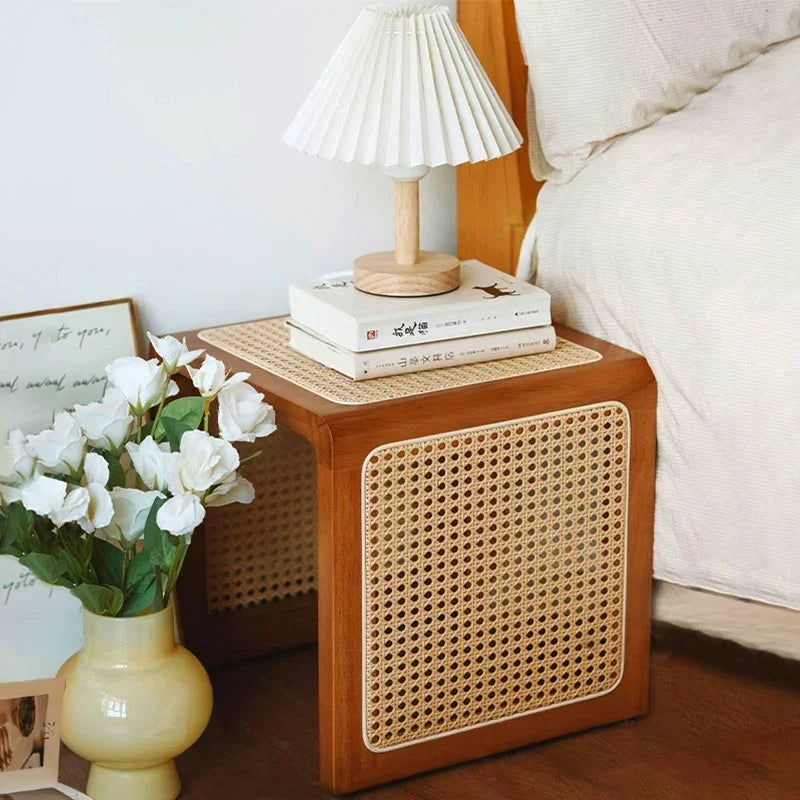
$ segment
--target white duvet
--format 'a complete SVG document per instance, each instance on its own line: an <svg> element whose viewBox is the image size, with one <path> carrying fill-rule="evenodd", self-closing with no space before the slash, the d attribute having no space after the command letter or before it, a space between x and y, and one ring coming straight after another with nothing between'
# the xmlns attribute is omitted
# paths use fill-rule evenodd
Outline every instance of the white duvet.
<svg viewBox="0 0 800 800"><path fill-rule="evenodd" d="M716 87L649 128L620 139L565 186L546 185L540 194L536 222L536 282L553 294L554 319L645 354L659 382L655 575L670 581L800 609L800 39L779 46L726 77Z"/></svg>

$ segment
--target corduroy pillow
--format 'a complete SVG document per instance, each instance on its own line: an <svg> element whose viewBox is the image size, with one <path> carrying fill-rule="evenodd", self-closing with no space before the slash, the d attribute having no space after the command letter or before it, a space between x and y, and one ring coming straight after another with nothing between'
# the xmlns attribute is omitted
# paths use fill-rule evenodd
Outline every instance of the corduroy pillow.
<svg viewBox="0 0 800 800"><path fill-rule="evenodd" d="M529 72L529 141L534 177L565 184L595 155L603 151L620 135L649 126L665 114L682 108L697 94L713 87L724 73L743 65L774 44L800 35L800 0L515 0L518 28Z"/></svg>

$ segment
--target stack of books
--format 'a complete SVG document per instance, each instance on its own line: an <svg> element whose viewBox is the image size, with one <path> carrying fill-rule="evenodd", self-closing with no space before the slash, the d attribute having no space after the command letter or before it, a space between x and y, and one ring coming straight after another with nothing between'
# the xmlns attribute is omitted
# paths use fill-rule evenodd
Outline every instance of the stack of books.
<svg viewBox="0 0 800 800"><path fill-rule="evenodd" d="M461 287L446 295L415 298L388 298L366 294L355 289L350 279L320 279L310 284L289 286L291 318L286 322L290 333L289 346L302 354L355 380L362 380L551 351L555 348L556 334L551 324L549 295L541 289L475 260L463 261Z"/></svg>

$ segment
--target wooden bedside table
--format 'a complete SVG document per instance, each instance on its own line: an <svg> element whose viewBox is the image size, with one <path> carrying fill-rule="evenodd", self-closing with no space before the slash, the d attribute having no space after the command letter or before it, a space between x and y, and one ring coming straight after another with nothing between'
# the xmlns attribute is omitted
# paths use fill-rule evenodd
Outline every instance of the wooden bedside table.
<svg viewBox="0 0 800 800"><path fill-rule="evenodd" d="M184 333L191 348L202 347L234 370L246 370L274 408L282 430L259 445L267 452L246 472L258 488L255 505L241 508L238 523L212 515L194 547L178 589L188 647L209 661L245 656L313 640L319 634L320 780L334 792L345 792L644 713L648 698L656 385L646 361L636 354L562 327L557 352L355 384L287 349L281 320L266 320L209 331Z"/></svg>

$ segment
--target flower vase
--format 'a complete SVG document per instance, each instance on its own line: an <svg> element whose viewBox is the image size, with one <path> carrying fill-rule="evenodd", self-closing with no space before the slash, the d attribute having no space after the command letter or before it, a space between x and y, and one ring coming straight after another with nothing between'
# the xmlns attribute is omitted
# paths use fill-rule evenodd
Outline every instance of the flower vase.
<svg viewBox="0 0 800 800"><path fill-rule="evenodd" d="M186 649L175 643L171 605L159 612L130 618L115 618L99 616L84 610L84 647L64 664L58 673L66 678L62 724L62 738L70 750L92 762L86 792L95 800L176 800L181 788L174 758L187 749L199 738L208 723L212 707L212 691L208 675L198 660Z"/></svg>

